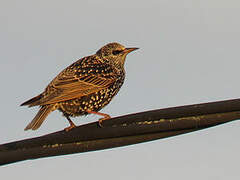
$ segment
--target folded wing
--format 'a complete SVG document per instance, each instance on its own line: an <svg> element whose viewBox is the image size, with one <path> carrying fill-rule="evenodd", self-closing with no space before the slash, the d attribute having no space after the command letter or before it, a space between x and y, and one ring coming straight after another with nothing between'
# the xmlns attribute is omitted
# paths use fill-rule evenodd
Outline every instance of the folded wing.
<svg viewBox="0 0 240 180"><path fill-rule="evenodd" d="M99 91L106 88L112 84L115 80L116 76L112 69L111 69L110 65L104 64L95 64L90 66L91 68L88 67L87 69L81 68L81 71L77 71L74 69L79 69L78 67L72 68L68 68L66 69L57 76L48 86L43 94L43 95L40 101L36 104L34 105L41 105L52 104L73 99L88 95ZM95 70L99 68L96 66L101 66L100 69L108 69L108 71L107 75L103 76L103 74ZM107 67L102 67L105 66Z"/></svg>

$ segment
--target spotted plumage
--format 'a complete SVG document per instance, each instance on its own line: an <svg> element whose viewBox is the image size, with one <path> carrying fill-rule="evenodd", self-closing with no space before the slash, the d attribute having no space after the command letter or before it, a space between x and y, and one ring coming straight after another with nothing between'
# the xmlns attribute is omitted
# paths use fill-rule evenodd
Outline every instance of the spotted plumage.
<svg viewBox="0 0 240 180"><path fill-rule="evenodd" d="M25 102L20 105L28 105L29 107L36 106L40 106L41 108L33 120L28 125L25 130L31 129L34 130L38 129L46 118L48 114L57 109L61 111L68 120L70 124L70 126L64 130L69 130L76 126L74 124L71 120L70 117L92 114L98 114L104 117L99 120L101 126L101 120L110 119L109 115L98 112L100 110L110 102L120 89L124 81L125 77L124 62L127 54L139 48L126 48L118 43L109 43L97 51L96 54L82 58L77 61L65 69L57 76L52 80L43 93Z"/></svg>

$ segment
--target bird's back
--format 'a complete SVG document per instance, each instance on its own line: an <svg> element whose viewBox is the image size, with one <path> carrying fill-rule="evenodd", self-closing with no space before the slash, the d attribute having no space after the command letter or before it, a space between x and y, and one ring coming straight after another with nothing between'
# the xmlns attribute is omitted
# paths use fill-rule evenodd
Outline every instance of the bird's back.
<svg viewBox="0 0 240 180"><path fill-rule="evenodd" d="M34 106L39 105L43 106L44 105L65 102L70 100L77 99L93 94L98 94L101 90L108 89L109 93L111 92L110 96L115 95L120 88L123 83L125 75L124 70L120 72L110 63L102 59L95 55L85 57L79 60L72 64L61 72L52 80L46 88L44 92L38 96L22 104L25 105ZM28 102L30 104L25 104ZM100 96L101 94L97 95Z"/></svg>

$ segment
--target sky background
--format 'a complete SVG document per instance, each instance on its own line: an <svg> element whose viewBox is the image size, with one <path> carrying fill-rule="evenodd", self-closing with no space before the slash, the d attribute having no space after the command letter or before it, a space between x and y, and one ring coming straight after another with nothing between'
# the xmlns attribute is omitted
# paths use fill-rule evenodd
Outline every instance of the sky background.
<svg viewBox="0 0 240 180"><path fill-rule="evenodd" d="M141 47L138 51L128 55L125 66L127 74L125 83L119 93L108 106L100 111L115 116L155 109L198 103L239 98L240 94L239 72L240 64L239 46L240 42L240 1L230 0L150 0L146 1L130 0L115 1L111 0L79 1L43 0L39 1L21 0L0 0L0 80L1 84L0 103L1 120L0 133L0 144L27 138L31 138L61 130L69 125L66 119L57 111L53 112L38 131L24 131L25 126L29 123L37 112L38 108L29 109L18 105L26 100L42 92L49 82L62 70L73 62L82 57L93 54L102 46L107 43L116 41L128 47ZM176 179L192 180L213 179L239 179L240 144L239 140L240 132L240 122L237 121L197 132L160 140L134 145L100 151L25 161L1 167L0 172L2 178L14 179L19 178L39 180L51 178L56 179L103 179L107 180L134 179L155 179L159 178L167 180ZM98 120L97 116L92 115L87 117L79 117L72 120L78 125Z"/></svg>

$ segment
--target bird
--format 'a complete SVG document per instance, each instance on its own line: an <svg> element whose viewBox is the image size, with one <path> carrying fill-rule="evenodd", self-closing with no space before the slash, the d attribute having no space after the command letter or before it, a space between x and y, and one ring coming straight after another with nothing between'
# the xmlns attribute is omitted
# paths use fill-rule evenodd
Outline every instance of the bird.
<svg viewBox="0 0 240 180"><path fill-rule="evenodd" d="M37 130L42 124L48 115L55 110L59 110L68 121L70 125L63 130L68 131L76 127L70 117L82 116L90 114L94 114L102 116L98 121L101 128L103 121L111 118L111 116L107 114L98 112L104 107L110 103L114 96L118 93L124 82L125 76L125 71L124 66L126 57L129 53L140 48L127 48L117 42L113 42L107 44L99 49L95 54L81 58L66 68L61 72L50 82L42 93L21 104L21 106L29 106L27 107L39 106L40 108L38 112L31 122L26 127L24 130Z"/></svg>

